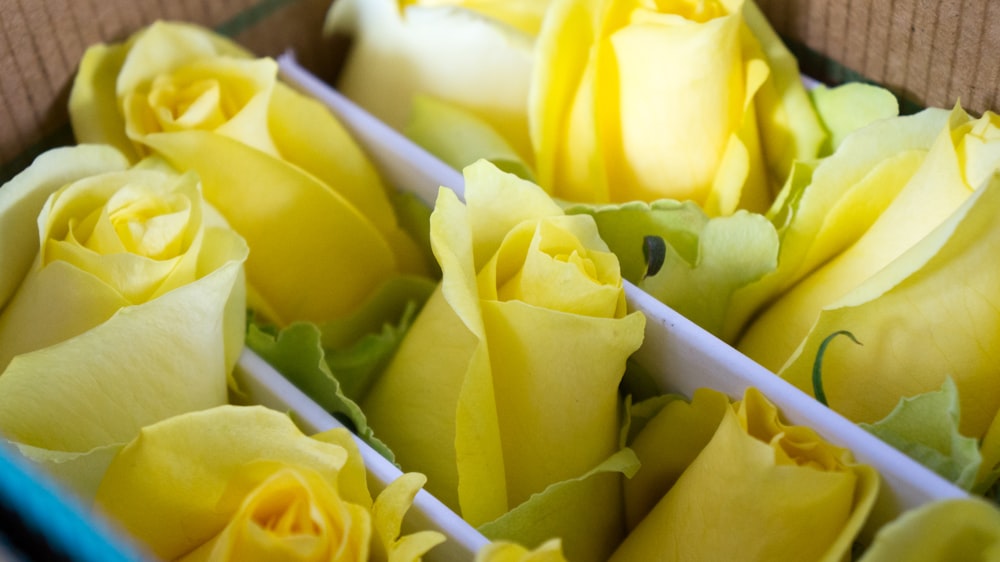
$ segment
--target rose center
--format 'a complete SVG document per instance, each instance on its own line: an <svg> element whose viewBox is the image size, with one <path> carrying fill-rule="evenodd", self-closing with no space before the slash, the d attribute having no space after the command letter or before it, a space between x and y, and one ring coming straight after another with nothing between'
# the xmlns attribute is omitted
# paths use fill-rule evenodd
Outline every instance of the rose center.
<svg viewBox="0 0 1000 562"><path fill-rule="evenodd" d="M644 7L654 12L674 14L681 16L688 20L696 22L703 23L722 16L727 15L727 9L717 0L643 0Z"/></svg>
<svg viewBox="0 0 1000 562"><path fill-rule="evenodd" d="M191 213L191 202L181 193L169 193L138 185L129 185L115 193L104 206L95 209L81 220L70 219L70 236L80 244L99 254L108 254L124 252L160 260L169 259L184 252Z"/></svg>
<svg viewBox="0 0 1000 562"><path fill-rule="evenodd" d="M310 535L317 536L322 534L322 528L317 522L314 516L314 509L308 498L298 494L286 493L273 495L263 499L256 507L251 517L255 523L273 535L285 537L296 535Z"/></svg>
<svg viewBox="0 0 1000 562"><path fill-rule="evenodd" d="M496 298L501 301L521 301L540 307L591 316L614 317L619 306L621 280L615 257L608 252L589 249L583 245L574 230L577 218L562 217L539 222L533 229L527 224L511 232L496 256Z"/></svg>
<svg viewBox="0 0 1000 562"><path fill-rule="evenodd" d="M585 277L596 280L598 279L598 275L596 267L594 263L589 257L582 255L574 248L570 253L561 253L552 256L553 260L575 266L581 273Z"/></svg>
<svg viewBox="0 0 1000 562"><path fill-rule="evenodd" d="M200 79L186 84L177 80L174 76L160 76L154 83L148 99L157 121L163 131L172 131L189 129L212 130L222 125L238 111L233 99L227 100L218 81L214 79Z"/></svg>

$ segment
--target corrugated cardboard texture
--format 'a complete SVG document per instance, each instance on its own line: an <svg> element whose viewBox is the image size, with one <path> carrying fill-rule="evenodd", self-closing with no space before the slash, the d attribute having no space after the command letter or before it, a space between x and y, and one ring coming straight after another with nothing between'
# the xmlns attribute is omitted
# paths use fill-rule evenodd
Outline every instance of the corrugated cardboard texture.
<svg viewBox="0 0 1000 562"><path fill-rule="evenodd" d="M157 19L185 20L208 26L234 38L259 55L276 55L290 48L295 49L303 63L312 68L323 67L325 49L322 45L321 26L331 0L0 0L0 181L4 181L29 163L31 158L45 148L73 142L67 123L66 104L69 90L78 62L87 46L98 42L117 41Z"/></svg>
<svg viewBox="0 0 1000 562"><path fill-rule="evenodd" d="M295 49L302 64L326 78L335 62L319 33L330 0L0 0L0 182L9 178L46 147L72 142L65 110L67 94L77 62L88 44L119 40L156 19L180 19L203 24L230 35L260 55L276 55L288 48ZM959 98L965 108L975 112L1000 108L1000 2L993 0L757 0L774 25L800 58L802 71L831 84L859 78L885 85L905 101L916 105L950 107Z"/></svg>
<svg viewBox="0 0 1000 562"><path fill-rule="evenodd" d="M959 99L965 108L977 113L1000 109L1000 3L995 0L757 0L773 25L800 56L800 65L804 71L826 82L862 78L884 85L904 99L922 106L952 107Z"/></svg>

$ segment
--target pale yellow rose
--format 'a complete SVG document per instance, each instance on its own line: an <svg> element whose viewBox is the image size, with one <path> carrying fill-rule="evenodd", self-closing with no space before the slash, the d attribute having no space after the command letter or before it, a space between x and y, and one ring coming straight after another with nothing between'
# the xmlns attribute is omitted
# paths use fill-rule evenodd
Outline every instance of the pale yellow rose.
<svg viewBox="0 0 1000 562"><path fill-rule="evenodd" d="M227 402L227 379L242 348L245 317L245 295L242 265L249 252L245 243L203 199L196 174L179 174L164 164L150 159L133 168L119 152L108 146L82 145L48 151L0 190L0 432L26 456L43 464L84 496L91 493L111 455L146 425L177 414L223 404Z"/></svg>
<svg viewBox="0 0 1000 562"><path fill-rule="evenodd" d="M391 364L361 402L376 435L391 447L402 467L428 474L428 490L471 523L480 527L489 538L510 540L534 547L548 538L561 537L569 559L601 559L620 538L620 471L619 418L621 410L618 388L628 356L641 345L645 321L641 313L627 313L618 261L599 237L591 216L567 216L540 188L481 161L465 169L465 206L449 189L441 188L431 220L431 242L444 274L442 282L412 325ZM587 502L589 508L554 511L567 517L539 516L543 511L527 507L543 490L561 496L558 501ZM496 520L507 513L540 519L531 526ZM554 485L569 481L580 490L566 495ZM531 533L532 543L520 534Z"/></svg>
<svg viewBox="0 0 1000 562"><path fill-rule="evenodd" d="M276 61L253 57L236 44L205 29L189 24L157 22L119 44L92 46L84 55L70 95L70 117L79 142L107 142L134 158L150 153L159 154L180 170L197 170L204 184L205 196L247 240L252 250L246 266L254 309L280 325L296 320L324 321L347 314L384 281L400 273L424 273L425 263L414 242L400 229L386 190L372 164L329 110L278 81Z"/></svg>
<svg viewBox="0 0 1000 562"><path fill-rule="evenodd" d="M730 214L738 208L765 212L786 178L793 160L816 157L826 135L801 82L796 62L751 0L725 0L653 2L634 0L556 0L547 15L539 36L529 104L529 118L538 184L558 198L577 202L600 203L669 198L696 201L710 216Z"/></svg>
<svg viewBox="0 0 1000 562"><path fill-rule="evenodd" d="M331 7L325 27L326 33L351 37L351 47L336 82L337 89L396 130L404 131L422 111L413 105L423 97L431 98L467 114L503 139L490 145L503 153L479 154L452 164L459 169L479 158L532 161L532 152L528 132L527 103L534 57L533 48L534 37L541 24L548 0L427 0L411 1L389 0L337 0ZM484 149L478 140L476 149Z"/></svg>
<svg viewBox="0 0 1000 562"><path fill-rule="evenodd" d="M143 429L140 435L116 456L98 489L94 508L108 516L162 560L250 561L254 560L339 561L415 561L445 538L437 531L422 531L400 537L402 519L425 480L421 474L408 473L393 481L372 502L360 453L347 429L335 429L309 437L302 434L285 414L257 406L224 406L171 418Z"/></svg>
<svg viewBox="0 0 1000 562"><path fill-rule="evenodd" d="M708 388L696 391L692 401L675 400L666 404L638 433L631 445L643 464L634 478L626 482L626 499L631 531L610 561L702 560L785 561L838 561L846 558L874 503L879 487L878 475L873 468L855 463L850 452L826 442L810 428L785 424L774 406L761 393L750 387L741 401L731 404L727 396Z"/></svg>
<svg viewBox="0 0 1000 562"><path fill-rule="evenodd" d="M931 108L916 115L878 122L847 137L838 151L788 188L777 276L787 288L751 324L737 345L740 350L809 393L813 391L813 368L820 344L833 333L846 329L863 345L855 345L845 338L831 342L822 359L822 383L829 406L856 422L874 422L887 416L902 398L937 391L950 376L959 390L962 434L981 440L1000 411L1000 382L996 366L1000 360L1000 289L996 257L1000 248L1000 176L1000 117L990 112L976 120L957 107L951 112ZM989 469L996 459L985 459Z"/></svg>

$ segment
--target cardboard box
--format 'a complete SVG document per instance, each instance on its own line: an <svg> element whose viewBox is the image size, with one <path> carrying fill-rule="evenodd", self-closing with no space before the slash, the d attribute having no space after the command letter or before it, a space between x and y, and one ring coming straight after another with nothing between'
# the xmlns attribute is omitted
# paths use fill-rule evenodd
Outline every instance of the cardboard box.
<svg viewBox="0 0 1000 562"><path fill-rule="evenodd" d="M968 111L977 113L1000 108L1000 10L1000 4L986 0L897 0L890 2L875 0L757 0L776 30L799 58L802 71L823 81L834 83L860 79L884 85L902 99L904 109L934 106L950 108L959 100Z"/></svg>

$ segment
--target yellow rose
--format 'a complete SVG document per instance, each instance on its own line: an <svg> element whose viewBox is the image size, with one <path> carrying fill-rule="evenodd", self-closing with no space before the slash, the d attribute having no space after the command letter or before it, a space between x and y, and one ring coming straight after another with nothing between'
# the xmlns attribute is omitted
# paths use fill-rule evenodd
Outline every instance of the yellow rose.
<svg viewBox="0 0 1000 562"><path fill-rule="evenodd" d="M542 24L545 13L552 0L401 0L400 4L407 7L416 5L421 6L458 7L473 11L489 17L498 22L515 28L533 36L537 34Z"/></svg>
<svg viewBox="0 0 1000 562"><path fill-rule="evenodd" d="M326 33L351 36L351 48L336 82L337 89L395 129L403 131L415 116L414 103L422 97L429 97L459 109L481 120L500 135L519 160L531 161L532 151L528 136L527 103L533 60L533 42L548 0L481 0L461 1L337 0L331 7L325 27ZM455 166L460 168L476 159L472 158ZM499 155L477 154L486 158Z"/></svg>
<svg viewBox="0 0 1000 562"><path fill-rule="evenodd" d="M741 401L731 405L727 396L710 389L697 390L692 401L671 400L639 431L631 445L643 464L633 479L625 483L630 532L610 561L699 560L758 560L763 561L844 560L870 511L879 490L878 474L870 467L854 463L850 452L825 442L809 427L785 425L775 408L762 394L750 387Z"/></svg>
<svg viewBox="0 0 1000 562"><path fill-rule="evenodd" d="M122 44L92 46L84 55L70 97L70 116L78 142L108 142L134 158L149 153L159 154L180 170L197 170L204 184L205 196L247 240L252 251L246 265L253 306L275 323L283 324L296 320L324 321L350 313L378 285L399 273L425 271L418 247L399 227L386 190L370 162L341 125L326 108L277 81L277 64L271 59L255 59L237 45L202 28L187 24L159 22L139 32Z"/></svg>
<svg viewBox="0 0 1000 562"><path fill-rule="evenodd" d="M505 541L498 541L490 543L478 551L474 562L567 562L562 553L560 539L552 539L544 543L534 550L530 550L516 543Z"/></svg>
<svg viewBox="0 0 1000 562"><path fill-rule="evenodd" d="M669 198L696 201L710 216L730 214L738 208L766 211L795 160L815 157L826 136L801 82L796 62L751 0L644 2L636 0L557 0L549 11L537 41L537 55L529 104L529 117L538 183L557 198L581 202L600 203Z"/></svg>
<svg viewBox="0 0 1000 562"><path fill-rule="evenodd" d="M1000 409L1000 381L996 367L1000 358L1000 288L995 257L1000 246L1000 230L995 219L1000 209L1000 117L990 112L976 120L957 107L951 112L933 108L916 115L878 122L851 135L834 155L822 161L800 185L790 184L786 204L787 226L783 232L777 274L788 288L755 319L739 341L739 349L809 393L813 391L813 367L821 342L834 333L845 329L864 345L855 345L844 339L833 341L822 358L822 384L830 407L858 422L874 422L887 416L902 398L937 391L950 376L959 390L962 435L983 439Z"/></svg>
<svg viewBox="0 0 1000 562"><path fill-rule="evenodd" d="M247 246L203 200L196 174L181 174L152 159L132 168L119 152L107 146L83 145L48 151L0 190L0 433L31 459L43 463L84 496L90 494L114 450L133 438L143 426L174 415L227 403L227 378L242 347L245 317L245 296L242 265L248 254Z"/></svg>
<svg viewBox="0 0 1000 562"><path fill-rule="evenodd" d="M412 325L392 362L361 403L377 436L391 448L402 466L428 475L428 490L474 525L490 523L554 484L581 477L579 497L603 498L586 509L564 512L569 518L549 517L528 530L544 538L561 537L569 559L601 559L618 538L619 478L601 464L619 450L619 386L627 357L641 345L645 321L640 313L627 314L618 262L599 237L591 216L568 216L538 187L481 161L465 169L465 206L449 189L441 188L431 220L431 242L444 274L442 282ZM545 525L577 529L575 536L546 531ZM494 536L484 528L488 538L513 540L534 548L521 536Z"/></svg>
<svg viewBox="0 0 1000 562"><path fill-rule="evenodd" d="M346 429L335 429L309 437L302 434L286 415L263 407L222 406L169 419L148 427L116 456L97 490L94 508L110 517L161 560L312 560L321 561L416 560L445 538L439 532L423 531L399 537L401 521L425 479L418 473L405 474L388 485L373 502L367 486L365 468L352 436Z"/></svg>

